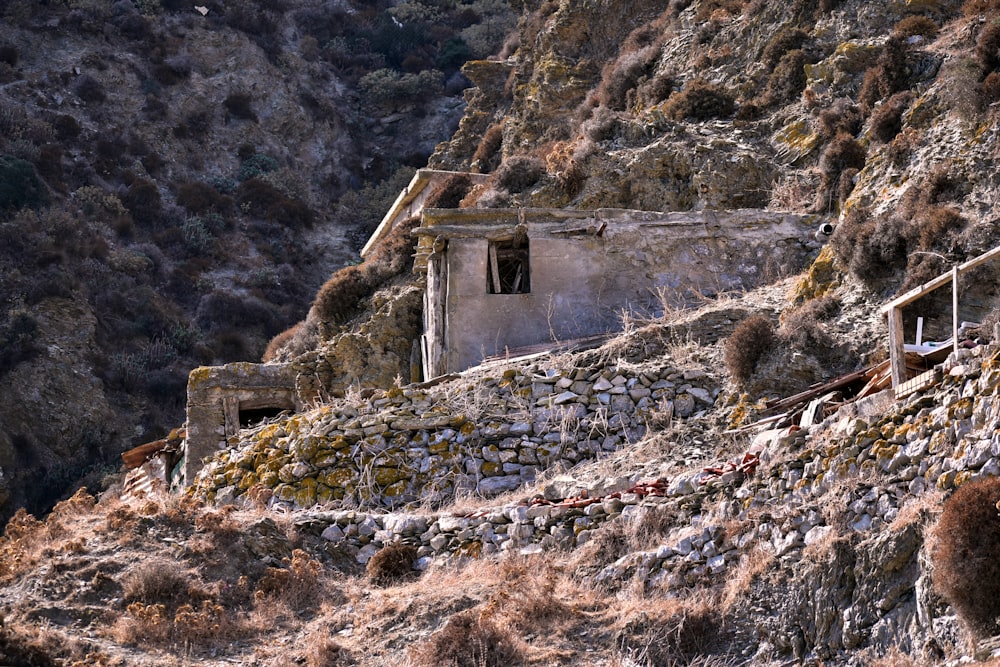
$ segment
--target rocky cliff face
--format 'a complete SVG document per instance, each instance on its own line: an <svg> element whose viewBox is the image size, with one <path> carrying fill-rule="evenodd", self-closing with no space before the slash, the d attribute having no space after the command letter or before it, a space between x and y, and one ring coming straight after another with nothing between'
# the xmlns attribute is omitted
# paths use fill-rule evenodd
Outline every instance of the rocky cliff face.
<svg viewBox="0 0 1000 667"><path fill-rule="evenodd" d="M168 1L33 3L17 0L0 7L0 243L0 392L9 397L0 409L0 457L12 498L0 507L2 519L26 502L37 511L55 498L81 469L115 467L121 450L159 437L182 422L186 375L194 365L258 360L268 340L305 315L313 294L332 272L355 257L358 246L402 185L379 191L378 184L396 175L402 182L459 123L465 80L456 71L465 59L497 50L512 13L500 3L476 2L457 7L395 9L395 3L248 2L191 4ZM85 354L54 351L75 326L80 337L92 336ZM25 474L45 477L45 483L25 485ZM62 423L81 416L75 432Z"/></svg>

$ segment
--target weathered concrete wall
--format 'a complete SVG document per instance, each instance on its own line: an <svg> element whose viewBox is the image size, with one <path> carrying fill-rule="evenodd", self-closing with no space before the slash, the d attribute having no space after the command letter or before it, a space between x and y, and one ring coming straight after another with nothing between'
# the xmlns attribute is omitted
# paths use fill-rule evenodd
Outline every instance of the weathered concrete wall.
<svg viewBox="0 0 1000 667"><path fill-rule="evenodd" d="M302 407L295 389L295 372L287 365L269 365L245 363L234 363L218 367L200 367L190 372L187 396L187 435L182 483L190 485L206 458L227 447L229 438L238 434L240 426L239 411L272 408L296 410Z"/></svg>
<svg viewBox="0 0 1000 667"><path fill-rule="evenodd" d="M654 314L662 311L661 296L679 302L701 295L744 289L801 270L820 245L812 238L819 218L758 210L718 212L655 213L635 211L442 211L426 211L424 227L419 234L448 242L440 257L442 282L429 281L427 314L443 309L444 325L425 326L430 334L424 348L440 348L440 362L433 358L426 369L428 377L477 365L485 357L503 353L508 349L605 333L619 328L622 312ZM488 242L509 235L516 224L527 230L531 294L488 294Z"/></svg>

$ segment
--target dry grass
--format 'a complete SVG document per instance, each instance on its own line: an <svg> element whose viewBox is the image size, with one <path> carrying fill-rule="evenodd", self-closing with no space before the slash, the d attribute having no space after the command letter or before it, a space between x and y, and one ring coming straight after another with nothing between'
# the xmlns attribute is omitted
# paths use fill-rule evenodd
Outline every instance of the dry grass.
<svg viewBox="0 0 1000 667"><path fill-rule="evenodd" d="M749 593L752 583L768 571L777 560L773 550L760 544L756 544L742 555L734 571L728 571L721 597L721 608L724 614L729 614Z"/></svg>

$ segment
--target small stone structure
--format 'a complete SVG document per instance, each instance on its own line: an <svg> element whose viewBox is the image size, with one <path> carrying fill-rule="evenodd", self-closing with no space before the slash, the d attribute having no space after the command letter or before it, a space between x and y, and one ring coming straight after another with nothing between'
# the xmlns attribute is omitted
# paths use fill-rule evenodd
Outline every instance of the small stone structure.
<svg viewBox="0 0 1000 667"><path fill-rule="evenodd" d="M289 364L271 364L234 363L218 367L200 367L190 372L187 396L187 429L186 450L181 483L188 486L202 466L204 459L227 447L229 438L237 435L241 427L254 419L287 410L297 411L303 408L296 389L296 374Z"/></svg>
<svg viewBox="0 0 1000 667"><path fill-rule="evenodd" d="M423 211L415 270L427 273L422 348L423 373L426 379L475 366L485 358L527 346L594 336L620 329L622 313L661 314L664 298L675 305L696 296L749 288L801 270L820 245L813 237L819 217L762 210L704 211L667 213L613 209L579 211L556 209L431 209Z"/></svg>

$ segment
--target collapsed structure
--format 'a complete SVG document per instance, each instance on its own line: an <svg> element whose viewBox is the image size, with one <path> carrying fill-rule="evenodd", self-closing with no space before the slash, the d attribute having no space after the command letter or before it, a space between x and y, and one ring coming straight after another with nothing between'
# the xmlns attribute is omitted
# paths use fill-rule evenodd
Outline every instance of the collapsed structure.
<svg viewBox="0 0 1000 667"><path fill-rule="evenodd" d="M658 316L667 308L723 292L749 289L803 269L821 245L814 237L820 217L763 210L660 212L618 209L582 210L548 209L424 209L431 187L456 173L421 169L396 201L361 253L368 254L400 221L420 215L422 223L412 232L419 237L414 269L424 282L424 328L417 345L424 380L468 369L495 355L515 355L528 346L552 346L611 334L621 329L623 315ZM286 410L298 411L311 400L299 388L316 382L304 382L294 364L238 364L192 370L188 385L187 430L182 465L176 466L172 484L190 485L205 458L224 448L248 422ZM485 176L472 173L469 180L478 184Z"/></svg>

